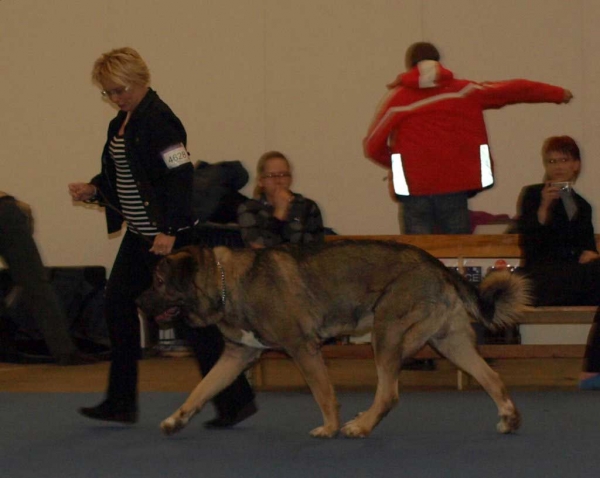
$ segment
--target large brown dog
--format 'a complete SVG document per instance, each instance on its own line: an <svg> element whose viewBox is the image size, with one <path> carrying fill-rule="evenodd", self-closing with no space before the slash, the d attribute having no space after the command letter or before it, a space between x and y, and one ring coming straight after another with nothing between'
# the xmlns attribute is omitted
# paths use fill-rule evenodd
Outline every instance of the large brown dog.
<svg viewBox="0 0 600 478"><path fill-rule="evenodd" d="M374 402L371 407L343 426L342 433L349 437L366 437L398 401L398 378L402 362L427 344L478 380L497 405L500 418L497 428L500 433L510 433L520 426L520 416L497 373L490 368L477 352L471 322L474 318L493 329L513 323L528 300L527 285L524 279L509 273L496 272L487 276L478 290L427 253L413 246L373 241L339 242L314 246L287 246L264 250L188 247L164 258L157 267L152 288L140 297L139 304L149 317L167 321L181 311L194 326L217 324L226 339L225 350L217 363L177 411L160 424L164 433L177 433L215 395L231 383L266 348L279 348L288 353L303 374L322 412L324 424L310 432L314 437L333 437L340 429L338 405L320 350L321 343L327 338L371 329L378 381Z"/></svg>

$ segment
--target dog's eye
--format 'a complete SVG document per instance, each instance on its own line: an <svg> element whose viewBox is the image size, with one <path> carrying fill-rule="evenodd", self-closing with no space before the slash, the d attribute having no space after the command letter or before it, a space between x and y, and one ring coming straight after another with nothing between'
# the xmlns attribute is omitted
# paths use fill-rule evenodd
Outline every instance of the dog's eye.
<svg viewBox="0 0 600 478"><path fill-rule="evenodd" d="M164 284L164 280L162 278L158 277L156 278L156 282L158 286L162 286Z"/></svg>

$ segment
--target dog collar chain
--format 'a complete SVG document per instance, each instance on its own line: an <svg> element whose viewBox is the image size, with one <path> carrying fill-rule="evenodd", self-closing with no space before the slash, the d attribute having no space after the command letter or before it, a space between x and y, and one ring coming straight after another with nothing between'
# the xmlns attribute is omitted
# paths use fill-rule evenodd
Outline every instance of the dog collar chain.
<svg viewBox="0 0 600 478"><path fill-rule="evenodd" d="M225 305L226 299L225 277L225 273L223 268L220 262L216 260L216 263L219 269L221 277L221 301L223 306Z"/></svg>

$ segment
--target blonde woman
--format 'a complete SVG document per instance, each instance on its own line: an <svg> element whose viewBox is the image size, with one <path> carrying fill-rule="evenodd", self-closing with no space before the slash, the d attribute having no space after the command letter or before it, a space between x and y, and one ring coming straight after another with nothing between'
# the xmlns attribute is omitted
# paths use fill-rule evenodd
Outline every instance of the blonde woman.
<svg viewBox="0 0 600 478"><path fill-rule="evenodd" d="M113 50L100 56L93 66L92 79L101 89L102 97L119 110L116 116L109 124L107 138L103 151L101 172L88 183L69 183L70 194L75 201L98 201L105 206L108 233L120 231L124 221L127 228L109 278L105 295L105 315L110 334L112 355L106 399L97 406L80 408L80 413L88 418L134 424L138 420L137 362L140 357L140 330L135 299L151 285L153 269L161 257L192 241L192 206L193 168L186 149L186 131L181 121L150 86L150 72L145 62L136 50L126 47ZM208 426L230 426L256 412L253 391L241 375L238 380L213 400L219 416ZM216 328L194 329L183 327L199 361L202 372L206 374L220 354L224 342Z"/></svg>
<svg viewBox="0 0 600 478"><path fill-rule="evenodd" d="M313 201L299 194L292 192L290 188L293 180L291 165L287 158L283 153L276 151L269 151L260 157L257 167L257 180L254 197L242 204L238 210L238 220L245 245L256 248L268 247L284 243L303 244L323 241L324 234L322 217L318 205Z"/></svg>

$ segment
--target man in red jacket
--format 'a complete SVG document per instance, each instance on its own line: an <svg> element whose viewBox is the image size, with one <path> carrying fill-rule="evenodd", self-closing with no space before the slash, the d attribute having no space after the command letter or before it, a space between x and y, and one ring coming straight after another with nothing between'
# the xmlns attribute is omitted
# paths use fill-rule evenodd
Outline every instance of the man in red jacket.
<svg viewBox="0 0 600 478"><path fill-rule="evenodd" d="M525 80L478 83L468 80L455 79L453 73L442 66L437 48L430 43L419 42L410 46L406 54L406 71L387 87L391 90L379 108L363 142L365 156L385 167L392 169L395 193L404 206L404 232L408 234L431 234L436 232L448 234L468 234L470 229L467 199L474 193L494 185L493 166L483 114L484 110L520 103L568 103L573 96L569 90L547 84Z"/></svg>

